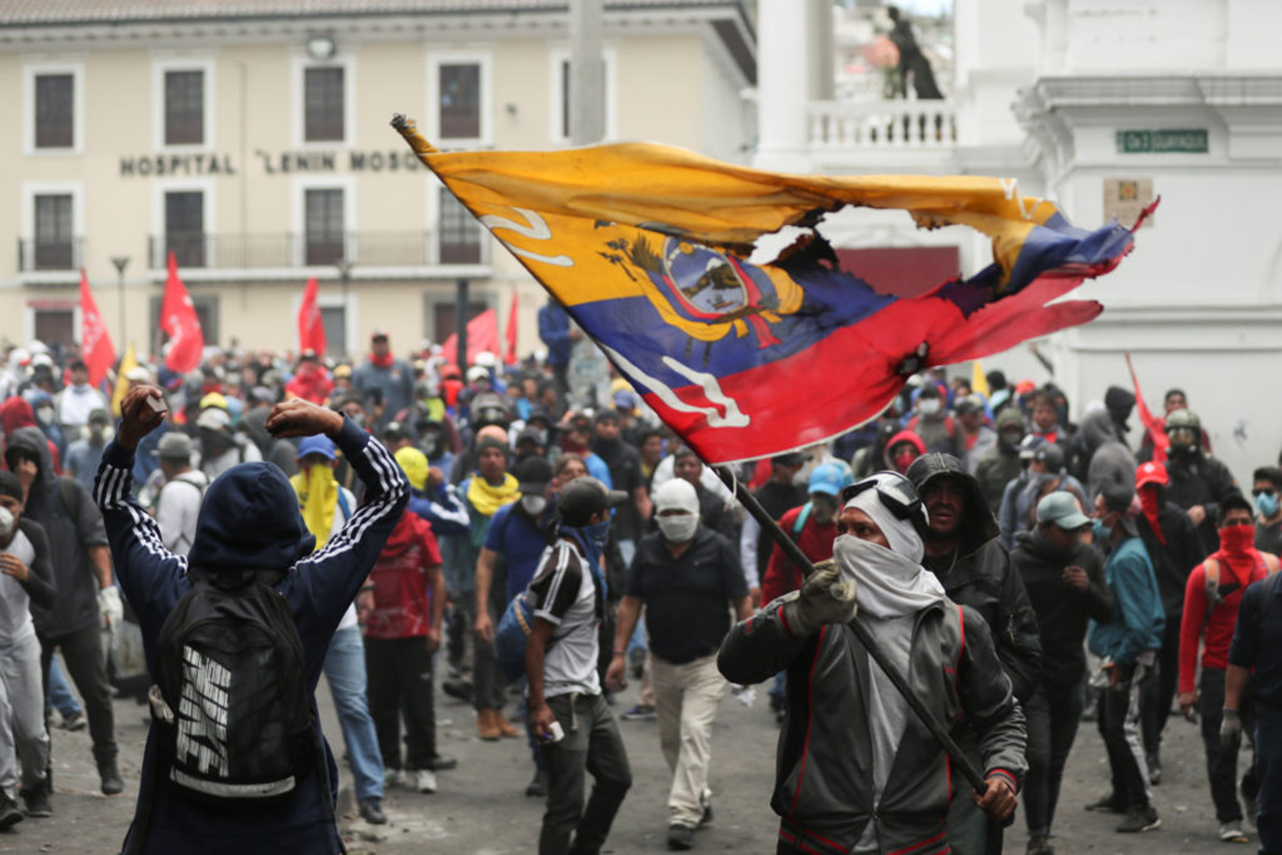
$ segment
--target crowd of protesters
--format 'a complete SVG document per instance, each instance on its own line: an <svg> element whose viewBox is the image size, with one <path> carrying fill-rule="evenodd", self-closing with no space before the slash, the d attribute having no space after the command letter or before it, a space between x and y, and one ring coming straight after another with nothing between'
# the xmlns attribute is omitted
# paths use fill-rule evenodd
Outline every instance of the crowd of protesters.
<svg viewBox="0 0 1282 855"><path fill-rule="evenodd" d="M819 721L819 699L795 686L812 662L852 665L825 627L865 612L905 664L918 654L899 622L949 602L965 608L931 630L982 675L967 682L954 739L986 774L985 799L945 798L946 840L957 853L983 852L989 819L1012 811L1020 797L1033 855L1054 852L1050 838L1065 764L1082 721L1097 721L1112 787L1084 808L1121 815L1118 832L1147 831L1160 825L1161 738L1172 706L1198 715L1222 841L1245 841L1244 816L1266 836L1282 821L1281 755L1235 781L1239 733L1275 750L1272 685L1255 686L1246 668L1265 665L1260 618L1235 642L1239 605L1248 586L1276 572L1282 547L1282 468L1260 467L1245 491L1213 455L1209 438L1183 390L1165 394L1164 436L1132 436L1133 394L1113 386L1072 421L1066 395L1053 385L988 376L986 395L940 370L917 375L880 418L832 441L737 467L736 476L830 583L845 572L872 596L869 566L900 574L906 588L860 602L817 589L769 532L747 515L715 473L656 419L624 379L612 378L608 394L571 395L568 366L579 340L572 325L541 317L547 354L505 366L490 353L459 367L442 359L439 347L399 357L385 333L374 331L366 355L339 362L308 351L295 356L210 348L192 374L135 366L118 385L156 385L168 411L159 427L138 439L131 468L135 496L170 553L188 555L212 484L239 464L266 461L292 485L304 526L319 550L367 503L369 488L338 442L324 434L287 439L267 428L273 407L292 397L325 406L383 443L413 489L406 508L323 652L362 817L382 824L387 787L427 793L446 787L457 760L437 750L434 688L470 703L480 740L526 739L531 761L527 796L548 799L538 851L599 852L632 783L628 759L608 700L630 678L641 683L638 702L620 713L623 720L658 719L659 747L673 773L666 844L681 851L713 819L708 780L718 702L736 682L769 682L770 707L781 725L781 763L848 719ZM103 794L121 793L111 698L116 690L146 696L123 651L139 623L135 609L121 595L103 517L90 494L119 416L119 399L90 384L74 349L11 348L0 368L0 828L53 811L50 729L88 727ZM868 686L890 719L862 713L872 734L872 794L819 783L777 792L781 852L813 851L815 831L854 802L891 797L884 752L906 743L918 725L892 701L879 669ZM845 852L920 846L939 816L918 829L875 826L859 809L827 832ZM499 660L504 614L527 599L535 626L515 674ZM826 686L823 717L852 703L847 690ZM928 788L899 794L925 805L939 798ZM950 642L953 620L979 622Z"/></svg>

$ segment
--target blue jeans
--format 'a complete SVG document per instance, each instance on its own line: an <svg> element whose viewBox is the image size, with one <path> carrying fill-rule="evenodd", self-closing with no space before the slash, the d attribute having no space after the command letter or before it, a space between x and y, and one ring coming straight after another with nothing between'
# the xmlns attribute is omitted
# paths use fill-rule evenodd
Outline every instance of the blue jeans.
<svg viewBox="0 0 1282 855"><path fill-rule="evenodd" d="M1065 764L1074 741L1084 703L1082 683L1066 686L1039 681L1032 696L1026 704L1028 770L1024 792L1027 828L1030 837L1049 837L1060 790Z"/></svg>
<svg viewBox="0 0 1282 855"><path fill-rule="evenodd" d="M378 743L376 730L368 709L366 671L364 648L359 628L355 626L335 632L328 649L323 669L329 684L341 726L354 778L358 800L383 797L384 769Z"/></svg>
<svg viewBox="0 0 1282 855"><path fill-rule="evenodd" d="M51 661L49 677L49 690L46 698L45 709L47 714L51 708L56 708L64 719L74 714L83 714L83 710L70 688L56 657Z"/></svg>

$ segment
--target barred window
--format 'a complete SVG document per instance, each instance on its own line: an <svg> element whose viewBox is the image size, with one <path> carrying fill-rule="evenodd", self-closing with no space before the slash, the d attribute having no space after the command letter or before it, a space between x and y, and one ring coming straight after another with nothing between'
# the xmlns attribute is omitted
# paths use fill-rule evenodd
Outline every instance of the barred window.
<svg viewBox="0 0 1282 855"><path fill-rule="evenodd" d="M335 263L344 257L344 234L343 189L307 189L305 193L306 265L326 265Z"/></svg>
<svg viewBox="0 0 1282 855"><path fill-rule="evenodd" d="M201 267L205 266L204 193L199 191L166 192L165 201L166 249L174 253L177 263L183 267Z"/></svg>
<svg viewBox="0 0 1282 855"><path fill-rule="evenodd" d="M460 203L452 193L444 188L440 188L440 205L438 253L440 264L476 264L481 262L482 244L482 226L465 206Z"/></svg>

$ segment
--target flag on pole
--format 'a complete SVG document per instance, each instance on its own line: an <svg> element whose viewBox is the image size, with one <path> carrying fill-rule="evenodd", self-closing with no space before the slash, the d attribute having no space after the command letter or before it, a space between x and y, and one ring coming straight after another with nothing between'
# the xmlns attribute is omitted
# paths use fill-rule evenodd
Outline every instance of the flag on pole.
<svg viewBox="0 0 1282 855"><path fill-rule="evenodd" d="M1129 352L1125 356L1132 381L1138 414L1153 445L1153 462L1162 463L1166 461L1169 455L1170 442L1165 430L1165 424L1164 419L1156 416L1149 410L1142 394Z"/></svg>
<svg viewBox="0 0 1282 855"><path fill-rule="evenodd" d="M447 364L455 364L464 367L474 364L478 354L482 352L497 353L499 344L497 313L491 308L483 311L467 323L467 351L465 363L459 363L456 358L458 345L457 334L451 334L441 345L441 356Z"/></svg>
<svg viewBox="0 0 1282 855"><path fill-rule="evenodd" d="M977 359L972 361L972 372L971 387L972 391L981 394L988 401L991 397L991 391L984 371L980 360Z"/></svg>
<svg viewBox="0 0 1282 855"><path fill-rule="evenodd" d="M81 356L88 369L90 386L98 387L115 361L116 356L113 345L88 283L86 272L82 269L80 288L81 330Z"/></svg>
<svg viewBox="0 0 1282 855"><path fill-rule="evenodd" d="M517 361L517 330L518 308L518 294L514 288L505 336L506 340L506 347L503 362L507 365L515 365Z"/></svg>
<svg viewBox="0 0 1282 855"><path fill-rule="evenodd" d="M298 314L299 346L300 352L309 349L322 357L327 351L327 340L321 310L317 303L318 285L316 278L312 277L308 280Z"/></svg>
<svg viewBox="0 0 1282 855"><path fill-rule="evenodd" d="M121 404L131 385L128 374L138 367L134 345L130 341L118 368L110 406L113 416L119 417L121 413Z"/></svg>
<svg viewBox="0 0 1282 855"><path fill-rule="evenodd" d="M200 364L204 343L200 322L193 303L180 279L174 253L170 251L168 257L168 277L166 282L161 312L160 327L169 337L168 351L164 361L167 368L178 373L185 373L193 370Z"/></svg>
<svg viewBox="0 0 1282 855"><path fill-rule="evenodd" d="M1103 310L1095 301L1056 301L1087 278L1109 272L1133 246L1132 232L1115 223L1094 231L1074 228L1050 201L1021 195L1015 180L978 177L887 176L821 177L776 174L718 162L683 150L650 144L620 144L546 152L440 152L418 136L412 123L398 117L393 123L420 158L567 310L654 410L710 464L758 458L803 447L842 433L878 415L918 370L996 354L1028 339L1089 321ZM963 225L992 237L993 263L971 277L953 279L914 299L882 293L839 265L831 247L812 229L826 213L848 206L905 210L924 228ZM811 230L769 264L749 262L755 240L789 225Z"/></svg>

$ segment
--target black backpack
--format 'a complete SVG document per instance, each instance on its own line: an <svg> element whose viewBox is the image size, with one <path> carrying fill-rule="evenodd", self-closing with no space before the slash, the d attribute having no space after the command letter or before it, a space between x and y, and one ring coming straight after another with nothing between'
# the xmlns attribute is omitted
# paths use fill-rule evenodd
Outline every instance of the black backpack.
<svg viewBox="0 0 1282 855"><path fill-rule="evenodd" d="M321 769L302 646L289 606L279 592L256 580L233 590L222 589L198 578L192 589L180 599L160 630L157 652L157 686L168 708L153 716L160 730L158 774L166 776L179 793L203 804L220 807L271 806L290 796L303 778Z"/></svg>

